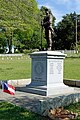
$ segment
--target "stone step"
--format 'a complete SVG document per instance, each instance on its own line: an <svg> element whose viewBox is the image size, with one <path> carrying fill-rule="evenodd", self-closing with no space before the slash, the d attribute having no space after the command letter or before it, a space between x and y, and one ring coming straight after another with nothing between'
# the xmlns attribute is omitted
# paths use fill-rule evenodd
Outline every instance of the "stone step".
<svg viewBox="0 0 80 120"><path fill-rule="evenodd" d="M47 91L46 87L38 86L31 86L27 87L16 87L16 90L20 91L25 92L36 94L45 96L46 95L46 91Z"/></svg>

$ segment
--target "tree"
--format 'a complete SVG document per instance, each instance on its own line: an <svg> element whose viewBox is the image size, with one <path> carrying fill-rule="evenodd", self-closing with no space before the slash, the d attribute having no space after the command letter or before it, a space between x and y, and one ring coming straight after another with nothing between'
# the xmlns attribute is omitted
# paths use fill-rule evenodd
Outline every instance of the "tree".
<svg viewBox="0 0 80 120"><path fill-rule="evenodd" d="M14 43L13 40L15 40L16 36L15 38L16 35L13 34L19 34L17 33L21 34L19 32L15 33L15 31L20 30L22 35L23 32L24 34L24 36L26 32L27 35L21 38L21 40L19 37L18 41L25 46L27 46L28 48L27 41L31 41L29 40L33 39L33 34L36 32L34 31L35 29L37 33L37 29L39 31L40 28L38 19L40 18L38 18L39 10L37 4L35 0L16 0L18 1L14 0L0 0L0 27L4 27L6 31L7 40L10 41L7 43L10 43L9 46L9 48L11 49L11 42L12 44ZM10 52L12 50L10 50L8 51ZM38 37L39 39L39 36Z"/></svg>
<svg viewBox="0 0 80 120"><path fill-rule="evenodd" d="M71 14L67 14L64 16L63 17L62 21L58 23L57 27L56 28L57 33L56 31L57 37L55 38L56 44L56 49L66 49L70 50L71 49L75 49L75 41L76 43L75 38L75 19L74 18L75 14L73 13L69 13ZM79 34L79 31L78 32Z"/></svg>

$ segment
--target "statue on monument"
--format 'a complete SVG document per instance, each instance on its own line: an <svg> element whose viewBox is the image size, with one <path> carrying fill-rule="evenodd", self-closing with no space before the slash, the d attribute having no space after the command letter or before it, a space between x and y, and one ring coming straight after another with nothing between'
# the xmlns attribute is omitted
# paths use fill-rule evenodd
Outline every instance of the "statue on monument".
<svg viewBox="0 0 80 120"><path fill-rule="evenodd" d="M45 31L45 36L47 43L47 50L52 50L52 39L54 35L54 29L52 27L52 16L53 18L51 11L49 9L45 9L46 16L44 18L42 22L42 27L44 27Z"/></svg>

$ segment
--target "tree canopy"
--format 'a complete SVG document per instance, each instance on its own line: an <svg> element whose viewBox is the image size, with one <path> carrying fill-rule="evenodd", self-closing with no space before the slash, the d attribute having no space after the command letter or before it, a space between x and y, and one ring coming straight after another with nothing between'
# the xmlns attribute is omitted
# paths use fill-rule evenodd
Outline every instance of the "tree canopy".
<svg viewBox="0 0 80 120"><path fill-rule="evenodd" d="M69 14L65 14L67 15L63 16L62 21L60 21L56 27L56 31L57 37L55 39L55 43L56 41L55 45L55 49L66 49L70 50L71 49L75 49L76 45L76 34L77 34L77 44L80 44L80 28L79 30L80 26L79 23L80 25L79 18L80 20L80 15L76 15L76 13L71 13ZM76 21L75 17L77 17L77 27L76 25ZM77 29L77 33L76 33L76 29Z"/></svg>
<svg viewBox="0 0 80 120"><path fill-rule="evenodd" d="M37 35L38 33L40 28L39 19L39 10L37 6L37 4L35 0L0 0L0 28L4 28L6 32L6 35L8 40L13 39L16 45L16 40L23 44L23 46L27 46L28 49L31 46L29 45L28 47L28 41L30 44L30 40L33 40L34 42L34 36L36 39L35 38L36 43L39 39L39 35L38 35ZM37 38L36 38L36 34L37 36Z"/></svg>

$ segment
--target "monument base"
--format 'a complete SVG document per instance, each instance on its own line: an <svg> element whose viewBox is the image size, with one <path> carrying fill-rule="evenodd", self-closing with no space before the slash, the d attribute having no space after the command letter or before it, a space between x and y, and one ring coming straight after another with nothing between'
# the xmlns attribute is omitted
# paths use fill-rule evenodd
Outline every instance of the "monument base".
<svg viewBox="0 0 80 120"><path fill-rule="evenodd" d="M74 93L74 88L72 87L70 87L64 84L65 83L62 83L58 84L60 83L48 86L37 86L27 85L25 91L31 93L45 96L53 96L58 95L67 94Z"/></svg>
<svg viewBox="0 0 80 120"><path fill-rule="evenodd" d="M68 86L63 83L56 83L58 84L50 85L50 87L47 87L46 97L47 96L54 95L58 95L65 94L74 93L74 88Z"/></svg>

